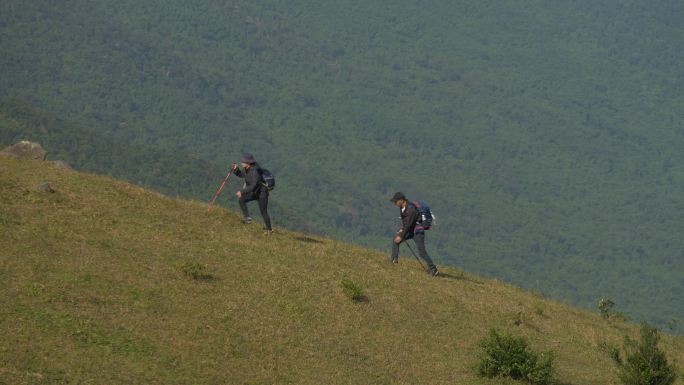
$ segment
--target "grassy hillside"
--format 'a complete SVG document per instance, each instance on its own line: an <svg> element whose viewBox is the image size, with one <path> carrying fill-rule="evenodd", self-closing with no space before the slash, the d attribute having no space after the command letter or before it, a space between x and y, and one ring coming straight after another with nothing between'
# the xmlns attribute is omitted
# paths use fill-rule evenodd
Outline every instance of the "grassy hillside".
<svg viewBox="0 0 684 385"><path fill-rule="evenodd" d="M258 225L242 226L236 214L222 209L207 213L206 204L170 198L113 179L57 169L46 163L0 159L0 360L0 384L121 383L174 384L503 384L511 382L482 380L475 375L479 341L492 326L528 337L534 349L557 351L558 376L563 384L616 384L616 375L607 355L599 347L603 342L619 343L623 335L636 333L635 325L608 321L593 313L554 302L506 284L446 268L442 277L430 278L409 258L402 258L398 266L389 265L387 255L332 240L284 231L265 236ZM362 286L367 301L354 304L343 293L339 282L346 278ZM670 358L684 363L684 339L666 336L662 344ZM57 192L51 194L34 191L34 186L47 180Z"/></svg>
<svg viewBox="0 0 684 385"><path fill-rule="evenodd" d="M161 156L120 161L83 155L84 150L66 130L51 133L72 159L93 159L92 169L138 181L150 181L155 188L197 198L217 184L205 178L207 168L220 168L249 149L280 178L274 203L289 215L274 215L278 223L383 248L395 215L390 206L378 204L398 189L429 201L440 218L440 230L432 233L432 245L438 258L472 271L500 277L591 308L601 296L611 297L630 315L662 324L673 318L684 319L680 298L684 297L681 204L684 193L683 116L684 8L680 0L628 0L615 4L585 0L566 2L466 0L394 1L391 6L377 2L339 1L195 1L191 7L185 1L33 0L0 3L0 96L19 99L107 139ZM96 154L109 153L108 141L97 141ZM118 154L135 154L122 145Z"/></svg>

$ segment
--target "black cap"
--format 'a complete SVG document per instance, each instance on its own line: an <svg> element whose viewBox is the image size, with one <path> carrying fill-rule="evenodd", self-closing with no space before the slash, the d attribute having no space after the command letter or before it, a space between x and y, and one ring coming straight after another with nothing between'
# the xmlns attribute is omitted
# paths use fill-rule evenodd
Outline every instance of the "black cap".
<svg viewBox="0 0 684 385"><path fill-rule="evenodd" d="M400 200L407 200L405 196L402 192L396 192L390 201L394 203Z"/></svg>

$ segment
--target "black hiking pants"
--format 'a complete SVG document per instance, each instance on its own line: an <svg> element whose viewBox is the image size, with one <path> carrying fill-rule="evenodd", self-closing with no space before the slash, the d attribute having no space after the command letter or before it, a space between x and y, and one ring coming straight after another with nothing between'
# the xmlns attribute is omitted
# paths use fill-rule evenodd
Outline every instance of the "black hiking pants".
<svg viewBox="0 0 684 385"><path fill-rule="evenodd" d="M243 214L245 218L249 217L249 214L247 206L247 202L258 200L258 204L265 226L268 231L272 230L271 220L267 210L268 204L268 197L269 195L267 191L261 191L257 194L250 194L253 195L249 198L245 197L244 195L239 198L239 205Z"/></svg>
<svg viewBox="0 0 684 385"><path fill-rule="evenodd" d="M425 232L418 232L420 233L409 234L407 238L401 242L403 243L412 238L417 247L419 256L425 261L428 267L431 271L436 269L436 267L426 250L425 243ZM391 256L392 260L398 259L400 248L400 244L392 242L392 252Z"/></svg>

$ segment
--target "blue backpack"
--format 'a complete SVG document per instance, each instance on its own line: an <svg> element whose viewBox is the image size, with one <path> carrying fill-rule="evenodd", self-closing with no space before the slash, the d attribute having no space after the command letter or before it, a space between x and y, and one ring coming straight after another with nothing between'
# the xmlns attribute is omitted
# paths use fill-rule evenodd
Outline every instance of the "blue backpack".
<svg viewBox="0 0 684 385"><path fill-rule="evenodd" d="M414 201L411 203L415 206L419 213L419 216L417 224L415 228L417 230L430 230L433 224L434 216L431 211L428 205L423 201Z"/></svg>

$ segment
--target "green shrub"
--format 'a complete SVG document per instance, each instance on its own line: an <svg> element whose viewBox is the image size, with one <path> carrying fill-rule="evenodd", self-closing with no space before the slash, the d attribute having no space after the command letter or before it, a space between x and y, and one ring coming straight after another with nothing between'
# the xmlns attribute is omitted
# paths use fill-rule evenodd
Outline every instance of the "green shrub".
<svg viewBox="0 0 684 385"><path fill-rule="evenodd" d="M179 263L178 267L185 275L193 279L198 280L210 280L214 277L206 271L207 267L197 262L185 261L180 263Z"/></svg>
<svg viewBox="0 0 684 385"><path fill-rule="evenodd" d="M613 312L613 308L615 307L615 303L609 298L601 298L599 301L597 306L599 310L601 315L605 318L610 318L611 313Z"/></svg>
<svg viewBox="0 0 684 385"><path fill-rule="evenodd" d="M682 322L680 319L676 318L673 318L668 321L667 322L666 324L669 330L673 333L677 333Z"/></svg>
<svg viewBox="0 0 684 385"><path fill-rule="evenodd" d="M630 318L623 313L615 309L616 303L609 298L603 298L599 300L599 301L597 306L602 316L607 319L619 320L624 321L628 321Z"/></svg>
<svg viewBox="0 0 684 385"><path fill-rule="evenodd" d="M483 351L479 365L479 374L490 379L497 376L520 380L537 385L552 384L554 372L553 365L554 356L552 352L543 353L539 356L531 350L525 338L502 333L492 329L487 337L479 343Z"/></svg>
<svg viewBox="0 0 684 385"><path fill-rule="evenodd" d="M619 348L616 346L606 341L598 342L598 346L599 350L603 352L608 354L613 360L619 360L619 354L620 356Z"/></svg>
<svg viewBox="0 0 684 385"><path fill-rule="evenodd" d="M657 329L643 322L640 331L640 337L639 342L625 336L624 351L625 349L625 359L623 360L619 351L615 349L611 352L611 356L616 363L619 369L619 377L623 384L628 385L669 385L673 384L677 377L676 370L673 365L669 365L666 358L665 353L657 347L660 337Z"/></svg>
<svg viewBox="0 0 684 385"><path fill-rule="evenodd" d="M359 285L348 279L341 280L340 285L342 287L343 291L347 297L356 302L361 302L367 300L362 290Z"/></svg>

